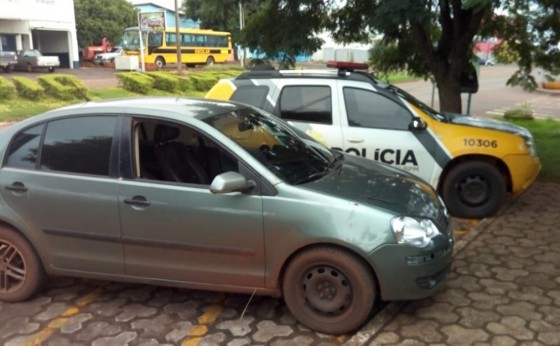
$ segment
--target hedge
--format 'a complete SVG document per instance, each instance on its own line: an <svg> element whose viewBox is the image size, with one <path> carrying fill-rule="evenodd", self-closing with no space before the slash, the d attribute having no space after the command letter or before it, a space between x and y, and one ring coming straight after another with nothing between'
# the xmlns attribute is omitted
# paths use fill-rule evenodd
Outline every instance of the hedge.
<svg viewBox="0 0 560 346"><path fill-rule="evenodd" d="M16 95L16 89L13 83L8 80L7 78L0 76L0 99L10 99L15 97Z"/></svg>
<svg viewBox="0 0 560 346"><path fill-rule="evenodd" d="M17 90L19 96L25 98L29 99L34 100L44 97L45 93L44 89L37 81L24 77L13 76L12 79Z"/></svg>

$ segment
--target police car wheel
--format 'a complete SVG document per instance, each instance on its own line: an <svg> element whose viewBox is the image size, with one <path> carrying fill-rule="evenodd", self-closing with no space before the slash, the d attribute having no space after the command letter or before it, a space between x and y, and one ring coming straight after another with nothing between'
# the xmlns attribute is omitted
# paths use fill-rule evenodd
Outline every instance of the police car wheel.
<svg viewBox="0 0 560 346"><path fill-rule="evenodd" d="M283 277L283 292L284 300L290 312L301 324L316 331L331 334L344 334L357 329L366 321L370 314L376 298L376 287L374 275L368 266L355 256L343 250L330 247L318 247L300 252L289 262Z"/></svg>
<svg viewBox="0 0 560 346"><path fill-rule="evenodd" d="M452 168L445 178L442 187L442 196L451 214L457 217L478 219L492 216L498 212L505 199L507 191L505 179L496 166L486 162L480 161L471 161L462 163Z"/></svg>

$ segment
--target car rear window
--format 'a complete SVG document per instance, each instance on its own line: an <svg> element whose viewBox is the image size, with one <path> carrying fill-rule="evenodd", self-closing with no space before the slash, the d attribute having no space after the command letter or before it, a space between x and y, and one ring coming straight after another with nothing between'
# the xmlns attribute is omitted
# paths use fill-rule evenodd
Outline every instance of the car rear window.
<svg viewBox="0 0 560 346"><path fill-rule="evenodd" d="M267 95L269 91L269 87L262 85L260 86L246 86L238 87L232 95L231 100L248 104L258 108L263 109L265 105Z"/></svg>
<svg viewBox="0 0 560 346"><path fill-rule="evenodd" d="M332 100L330 87L324 86L287 86L282 91L280 98L280 117L286 120L300 121L304 122L324 124L332 124Z"/></svg>

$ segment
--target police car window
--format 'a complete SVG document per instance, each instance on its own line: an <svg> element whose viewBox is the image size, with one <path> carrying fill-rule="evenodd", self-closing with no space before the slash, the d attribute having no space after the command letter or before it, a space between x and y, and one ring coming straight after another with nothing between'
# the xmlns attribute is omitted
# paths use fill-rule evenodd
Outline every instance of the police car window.
<svg viewBox="0 0 560 346"><path fill-rule="evenodd" d="M390 99L384 96L374 92L366 90L354 88L344 88L344 96L349 127L379 128L407 130L411 121L412 116L406 108Z"/></svg>
<svg viewBox="0 0 560 346"><path fill-rule="evenodd" d="M265 107L266 97L269 91L269 86L243 86L237 88L231 98L231 100L248 104L256 107L262 109Z"/></svg>
<svg viewBox="0 0 560 346"><path fill-rule="evenodd" d="M332 100L330 87L320 86L287 86L282 91L280 97L280 117L287 120L301 121L305 122L325 124L332 124Z"/></svg>

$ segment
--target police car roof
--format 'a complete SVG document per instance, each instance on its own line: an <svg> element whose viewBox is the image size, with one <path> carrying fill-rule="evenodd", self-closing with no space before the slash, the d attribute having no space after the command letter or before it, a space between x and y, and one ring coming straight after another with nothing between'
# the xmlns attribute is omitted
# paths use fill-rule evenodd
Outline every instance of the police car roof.
<svg viewBox="0 0 560 346"><path fill-rule="evenodd" d="M236 80L251 79L268 79L291 78L313 78L336 79L342 79L359 81L372 83L378 85L383 83L365 71L356 71L350 68L330 69L310 69L288 70L278 70L271 68L264 69L261 68L253 70L241 74L235 78Z"/></svg>

